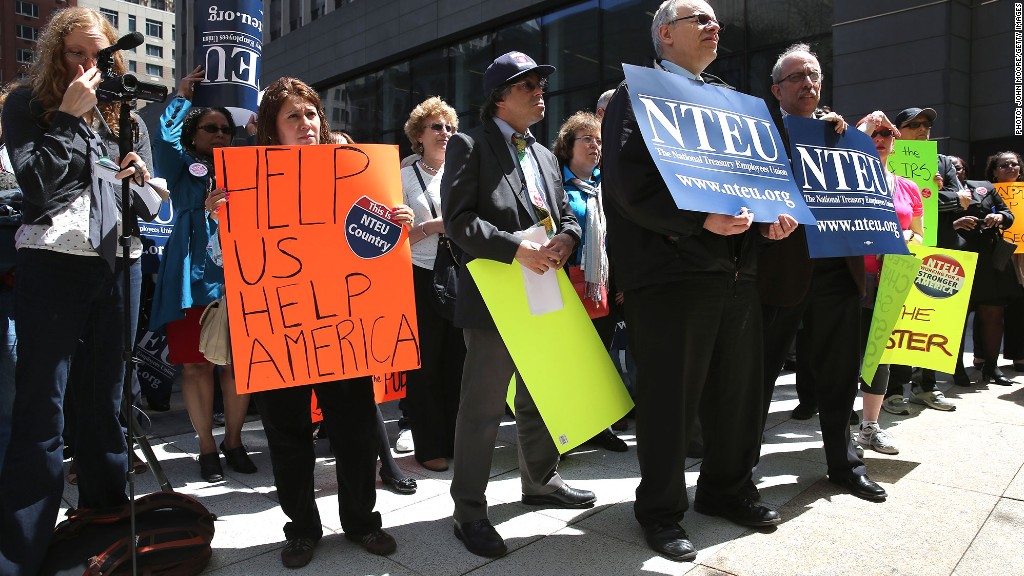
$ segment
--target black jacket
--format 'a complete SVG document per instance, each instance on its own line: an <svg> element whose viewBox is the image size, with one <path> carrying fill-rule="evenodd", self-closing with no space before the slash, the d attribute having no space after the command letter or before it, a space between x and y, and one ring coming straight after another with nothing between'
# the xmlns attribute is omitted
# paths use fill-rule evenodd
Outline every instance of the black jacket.
<svg viewBox="0 0 1024 576"><path fill-rule="evenodd" d="M989 254L1001 231L1010 227L1014 221L1014 216L996 190L993 184L987 181L978 181L968 180L966 188L971 192L972 196L971 202L964 215L974 216L982 220L989 214L996 213L1004 216L1000 229L995 228L983 228L980 224L972 230L957 230L958 235L964 240L961 249L983 254Z"/></svg>

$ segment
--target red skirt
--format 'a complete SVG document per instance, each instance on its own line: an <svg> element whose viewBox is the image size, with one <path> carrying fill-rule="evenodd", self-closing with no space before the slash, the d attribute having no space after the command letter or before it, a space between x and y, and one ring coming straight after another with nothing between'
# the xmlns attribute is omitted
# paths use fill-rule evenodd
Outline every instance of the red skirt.
<svg viewBox="0 0 1024 576"><path fill-rule="evenodd" d="M196 306L185 310L185 318L168 323L165 327L168 343L168 362L172 364L205 364L209 362L199 350L199 339L201 326L199 321L206 306Z"/></svg>

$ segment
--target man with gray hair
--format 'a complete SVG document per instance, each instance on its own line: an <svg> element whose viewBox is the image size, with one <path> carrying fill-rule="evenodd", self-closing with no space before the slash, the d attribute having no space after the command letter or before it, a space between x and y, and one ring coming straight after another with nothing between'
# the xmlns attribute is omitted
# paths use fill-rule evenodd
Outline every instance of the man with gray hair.
<svg viewBox="0 0 1024 576"><path fill-rule="evenodd" d="M686 450L699 414L705 451L693 506L698 513L722 517L745 526L764 527L780 523L779 513L749 498L750 472L760 450L761 373L761 315L755 281L757 253L765 238L780 239L792 232L796 221L785 215L775 222L753 225L753 215L745 210L738 215L713 214L678 209L647 148L630 101L629 87L623 82L610 100L602 125L605 154L603 162L608 239L607 246L622 289L629 342L637 368L636 435L641 478L633 510L650 548L675 561L694 560L697 552L680 524L689 506L684 475ZM701 0L668 0L657 9L652 25L652 37L658 58L654 67L699 82L728 87L720 80L702 72L716 58L721 25L710 5Z"/></svg>
<svg viewBox="0 0 1024 576"><path fill-rule="evenodd" d="M602 119L605 113L607 106L615 91L614 89L610 89L601 94L597 102L595 112L596 116L600 119Z"/></svg>

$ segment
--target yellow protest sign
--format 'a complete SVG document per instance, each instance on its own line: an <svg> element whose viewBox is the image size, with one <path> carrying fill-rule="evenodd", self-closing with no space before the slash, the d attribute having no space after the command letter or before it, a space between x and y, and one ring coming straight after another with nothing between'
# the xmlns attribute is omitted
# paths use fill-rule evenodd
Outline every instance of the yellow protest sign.
<svg viewBox="0 0 1024 576"><path fill-rule="evenodd" d="M1011 211L1014 217L1014 223L1004 233L1004 238L1018 244L1015 253L1024 253L1024 183L1018 182L1011 183L999 183L995 184L995 189Z"/></svg>
<svg viewBox="0 0 1024 576"><path fill-rule="evenodd" d="M890 171L897 175L910 179L918 186L921 192L924 213L923 218L924 233L923 244L927 246L935 246L937 241L938 214L938 200L937 187L933 179L938 167L937 150L937 142L929 141L896 140L893 153L889 156L887 164Z"/></svg>
<svg viewBox="0 0 1024 576"><path fill-rule="evenodd" d="M912 255L886 255L881 273L862 365L862 377L868 384L872 381L885 348L915 279L921 266L921 261Z"/></svg>
<svg viewBox="0 0 1024 576"><path fill-rule="evenodd" d="M920 246L910 246L911 252L921 260L921 266L906 299L898 312L896 324L889 337L880 362L921 367L949 373L954 371L961 340L977 262L976 253ZM888 256L884 266L888 266Z"/></svg>
<svg viewBox="0 0 1024 576"><path fill-rule="evenodd" d="M537 316L531 314L527 303L522 268L518 261L509 265L487 259L476 259L467 265L524 382L531 394L559 452L564 453L583 443L625 415L634 406L626 389L571 283L563 271L557 273L559 288L564 304L564 309ZM553 337L557 343L557 354L538 354L538 344L550 342Z"/></svg>

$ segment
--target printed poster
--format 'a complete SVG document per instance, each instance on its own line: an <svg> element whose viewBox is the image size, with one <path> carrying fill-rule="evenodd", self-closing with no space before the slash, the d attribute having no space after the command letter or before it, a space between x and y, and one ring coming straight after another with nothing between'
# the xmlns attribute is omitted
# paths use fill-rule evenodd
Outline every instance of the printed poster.
<svg viewBox="0 0 1024 576"><path fill-rule="evenodd" d="M938 213L938 201L937 188L933 178L938 169L937 144L933 141L898 140L894 141L894 150L888 159L888 167L895 174L912 180L920 188L923 205L923 224L924 228L923 245L928 246L935 246L937 241Z"/></svg>
<svg viewBox="0 0 1024 576"><path fill-rule="evenodd" d="M1024 183L1018 182L1011 183L1001 183L995 184L995 190L1003 200L1014 216L1014 222L1008 229L1004 231L1004 238L1017 244L1016 254L1024 253ZM992 193L991 188L987 192Z"/></svg>

